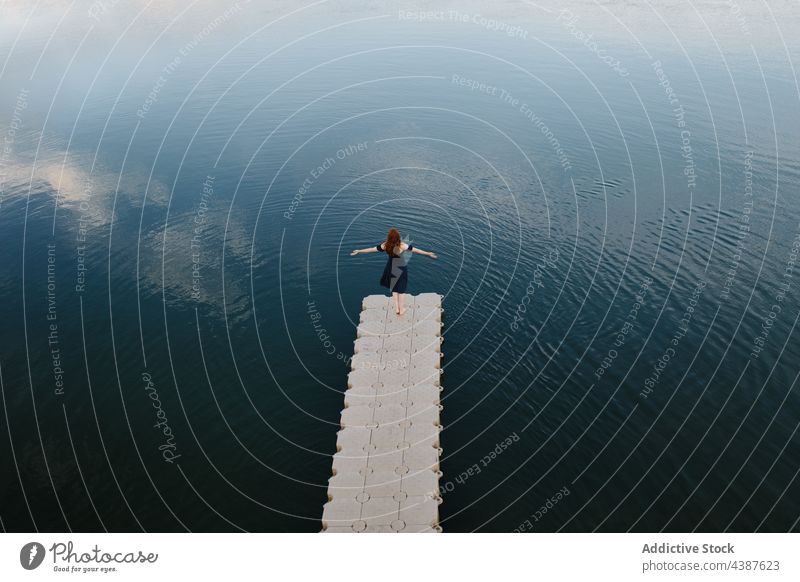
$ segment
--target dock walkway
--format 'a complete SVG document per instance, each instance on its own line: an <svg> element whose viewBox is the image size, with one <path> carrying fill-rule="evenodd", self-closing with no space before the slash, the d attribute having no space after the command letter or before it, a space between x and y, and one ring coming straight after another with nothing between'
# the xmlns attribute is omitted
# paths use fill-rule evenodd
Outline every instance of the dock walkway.
<svg viewBox="0 0 800 582"><path fill-rule="evenodd" d="M441 499L439 494L440 424L442 296L432 293L406 296L406 312L399 318L395 313L389 296L369 295L363 301L343 409L328 491L328 502L324 505L322 518L323 532L335 533L364 532L440 532L438 509Z"/></svg>

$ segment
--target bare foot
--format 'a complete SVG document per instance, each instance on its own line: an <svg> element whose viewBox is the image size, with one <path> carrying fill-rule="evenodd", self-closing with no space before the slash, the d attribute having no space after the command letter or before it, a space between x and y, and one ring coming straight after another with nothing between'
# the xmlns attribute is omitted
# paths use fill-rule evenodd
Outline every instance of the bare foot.
<svg viewBox="0 0 800 582"><path fill-rule="evenodd" d="M396 313L400 316L404 315L404 314L406 311L405 307L404 309L401 310Z"/></svg>

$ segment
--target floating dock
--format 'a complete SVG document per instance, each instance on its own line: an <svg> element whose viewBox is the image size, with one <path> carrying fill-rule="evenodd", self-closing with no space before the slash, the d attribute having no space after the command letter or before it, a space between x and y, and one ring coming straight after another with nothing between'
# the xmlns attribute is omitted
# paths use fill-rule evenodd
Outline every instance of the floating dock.
<svg viewBox="0 0 800 582"><path fill-rule="evenodd" d="M441 502L439 491L440 430L441 356L442 296L434 293L406 295L406 311L401 317L395 314L391 297L373 294L363 300L341 421L328 489L328 502L324 505L322 520L323 532L336 533L367 532L440 532L438 507Z"/></svg>

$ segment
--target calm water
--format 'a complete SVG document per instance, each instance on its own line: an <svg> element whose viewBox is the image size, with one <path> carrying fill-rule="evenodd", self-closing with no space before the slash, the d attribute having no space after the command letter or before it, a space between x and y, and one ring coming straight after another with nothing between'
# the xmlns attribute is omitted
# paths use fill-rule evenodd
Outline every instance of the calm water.
<svg viewBox="0 0 800 582"><path fill-rule="evenodd" d="M800 173L797 54L798 9L789 2L710 2L648 4L576 2L564 13L555 3L447 4L431 15L378 2L367 12L348 2L239 4L107 2L6 2L0 10L0 181L0 374L2 378L0 517L5 530L318 531L361 297L377 292L383 258L348 253L380 241L391 224L440 260L415 257L409 266L411 292L437 291L445 296L442 526L448 531L651 531L797 531L800 513L798 360Z"/></svg>

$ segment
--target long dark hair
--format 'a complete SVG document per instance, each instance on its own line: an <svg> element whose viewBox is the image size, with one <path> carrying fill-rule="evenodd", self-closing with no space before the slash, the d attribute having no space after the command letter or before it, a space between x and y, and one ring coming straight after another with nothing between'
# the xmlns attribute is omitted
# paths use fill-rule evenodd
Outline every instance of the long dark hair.
<svg viewBox="0 0 800 582"><path fill-rule="evenodd" d="M397 228L393 227L388 231L386 242L385 240L384 247L385 252L391 256L395 256L395 249L401 245L401 238L400 233Z"/></svg>

